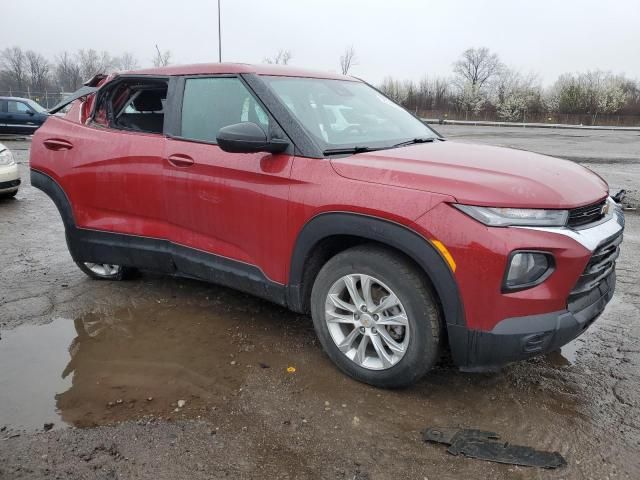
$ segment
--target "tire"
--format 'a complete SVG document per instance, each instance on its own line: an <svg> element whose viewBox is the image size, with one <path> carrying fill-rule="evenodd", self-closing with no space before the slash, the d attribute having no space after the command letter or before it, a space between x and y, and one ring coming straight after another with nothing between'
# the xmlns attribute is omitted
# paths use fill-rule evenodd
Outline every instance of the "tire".
<svg viewBox="0 0 640 480"><path fill-rule="evenodd" d="M102 265L85 262L75 262L79 269L89 277L98 280L103 280L120 281L131 277L134 269L117 265L108 265L108 267L112 267L116 269L116 271L112 273L99 273ZM92 268L93 265L97 266Z"/></svg>
<svg viewBox="0 0 640 480"><path fill-rule="evenodd" d="M339 369L356 380L381 388L396 388L410 386L424 376L435 364L439 356L442 327L436 303L422 272L400 254L374 245L365 245L351 248L334 256L320 270L313 285L311 297L311 311L315 330L326 353ZM361 308L354 308L356 303L347 284L356 289ZM370 294L365 299L364 288L365 284ZM394 304L392 308L379 310L385 306Z"/></svg>

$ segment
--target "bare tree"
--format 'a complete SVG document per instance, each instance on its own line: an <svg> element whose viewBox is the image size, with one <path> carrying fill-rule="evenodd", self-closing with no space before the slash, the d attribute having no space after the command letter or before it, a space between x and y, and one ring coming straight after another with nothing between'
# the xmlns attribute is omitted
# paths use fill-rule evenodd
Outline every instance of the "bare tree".
<svg viewBox="0 0 640 480"><path fill-rule="evenodd" d="M72 92L79 88L82 83L82 78L78 62L66 51L56 57L54 70L55 80L59 88L64 92Z"/></svg>
<svg viewBox="0 0 640 480"><path fill-rule="evenodd" d="M124 52L121 56L117 58L117 66L119 70L127 71L132 70L139 68L139 64L137 58L133 54L129 52Z"/></svg>
<svg viewBox="0 0 640 480"><path fill-rule="evenodd" d="M287 65L292 58L292 54L290 50L282 50L281 48L275 56L271 57L265 57L263 60L264 63L272 64L276 64Z"/></svg>
<svg viewBox="0 0 640 480"><path fill-rule="evenodd" d="M171 52L168 50L162 52L159 48L157 44L155 45L156 51L156 55L153 60L154 67L165 67L169 65L171 56Z"/></svg>
<svg viewBox="0 0 640 480"><path fill-rule="evenodd" d="M463 86L469 84L480 91L488 85L490 81L498 75L503 66L497 54L490 52L488 48L484 47L480 48L470 48L463 52L460 59L455 62L453 70L458 79L459 85Z"/></svg>
<svg viewBox="0 0 640 480"><path fill-rule="evenodd" d="M340 65L341 71L343 75L347 75L352 66L358 65L357 58L355 52L354 46L350 46L345 49L344 53L340 57Z"/></svg>
<svg viewBox="0 0 640 480"><path fill-rule="evenodd" d="M454 79L454 84L457 90L456 102L461 110L465 112L465 120L470 112L477 114L483 109L489 98L491 82L495 79L503 68L502 64L497 54L490 52L487 47L471 48L464 51L459 60L453 63Z"/></svg>
<svg viewBox="0 0 640 480"><path fill-rule="evenodd" d="M15 47L5 48L0 55L0 66L2 69L4 83L10 87L19 90L26 90L28 78L25 54L20 47L14 46Z"/></svg>
<svg viewBox="0 0 640 480"><path fill-rule="evenodd" d="M384 94L393 100L398 103L403 103L407 100L408 94L405 87L407 82L402 82L393 78L388 76L384 78L382 83L379 88Z"/></svg>
<svg viewBox="0 0 640 480"><path fill-rule="evenodd" d="M85 50L81 49L76 54L81 76L85 81L97 74L103 74L108 73L116 68L116 63L114 58L106 51L98 52L92 49Z"/></svg>
<svg viewBox="0 0 640 480"><path fill-rule="evenodd" d="M42 92L46 90L49 84L49 75L51 66L48 60L42 55L30 50L25 53L25 58L30 87L32 91Z"/></svg>
<svg viewBox="0 0 640 480"><path fill-rule="evenodd" d="M450 79L439 77L431 78L425 77L419 81L417 89L418 104L417 107L418 110L429 110L433 109L438 110L447 109L449 105L451 96L451 83Z"/></svg>

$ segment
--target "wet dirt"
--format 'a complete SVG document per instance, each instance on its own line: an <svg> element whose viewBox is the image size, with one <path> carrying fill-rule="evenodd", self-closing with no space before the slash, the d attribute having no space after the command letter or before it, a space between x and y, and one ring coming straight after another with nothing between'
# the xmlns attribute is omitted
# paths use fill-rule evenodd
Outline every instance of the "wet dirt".
<svg viewBox="0 0 640 480"><path fill-rule="evenodd" d="M24 162L22 179L27 181L15 201L0 203L0 252L4 261L0 276L0 478L15 478L349 478L452 478L640 478L640 287L640 216L629 215L619 267L617 293L601 318L582 337L552 355L512 365L495 374L463 374L445 362L411 390L383 391L352 381L336 370L319 348L309 319L249 296L202 282L146 274L127 282L90 281L74 266L66 250L62 225L53 204L42 193L29 187ZM505 441L563 453L569 465L556 471L501 465L448 455L440 448L421 442L421 431L430 425L475 428L499 432ZM44 432L44 423L54 423L53 430Z"/></svg>

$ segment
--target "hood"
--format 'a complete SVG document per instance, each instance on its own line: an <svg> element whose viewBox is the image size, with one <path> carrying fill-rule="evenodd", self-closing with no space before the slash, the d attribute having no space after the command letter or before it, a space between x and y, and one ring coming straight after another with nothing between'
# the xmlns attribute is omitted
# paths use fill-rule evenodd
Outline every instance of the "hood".
<svg viewBox="0 0 640 480"><path fill-rule="evenodd" d="M441 141L399 148L359 154L331 160L334 170L341 176L361 181L415 189L453 196L458 202L471 205L525 208L572 208L596 202L607 195L608 187L605 181L589 170L572 162L530 152L498 147Z"/></svg>

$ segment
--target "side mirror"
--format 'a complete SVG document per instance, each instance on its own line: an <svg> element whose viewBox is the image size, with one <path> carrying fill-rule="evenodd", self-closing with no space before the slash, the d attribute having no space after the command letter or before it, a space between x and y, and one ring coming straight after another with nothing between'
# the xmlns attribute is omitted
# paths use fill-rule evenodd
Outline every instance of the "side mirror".
<svg viewBox="0 0 640 480"><path fill-rule="evenodd" d="M223 150L230 153L255 153L259 152L280 153L287 149L289 145L288 141L277 139L269 139L267 134L262 127L255 123L251 122L243 122L224 127L220 129L217 135L217 142L219 147Z"/></svg>
<svg viewBox="0 0 640 480"><path fill-rule="evenodd" d="M26 114L27 113L29 116L33 116L36 114L31 110L27 110Z"/></svg>

